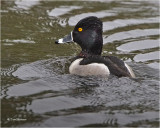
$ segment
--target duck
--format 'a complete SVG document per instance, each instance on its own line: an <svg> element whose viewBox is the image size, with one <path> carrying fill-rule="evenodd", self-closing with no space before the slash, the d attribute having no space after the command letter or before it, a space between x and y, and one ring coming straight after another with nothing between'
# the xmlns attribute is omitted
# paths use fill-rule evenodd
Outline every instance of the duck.
<svg viewBox="0 0 160 128"><path fill-rule="evenodd" d="M81 48L82 49L80 53L75 57L74 58L69 68L69 73L72 74L82 76L104 76L109 77L110 75L114 75L118 77L128 77L135 78L135 75L131 67L123 61L117 57L115 56L102 56L103 39L102 34L103 32L102 27L103 29L103 24L101 20L95 16L90 16L80 20L75 26L73 30L74 31L71 31L69 35L63 37L55 41L56 44L60 44L67 43L76 42Z"/></svg>

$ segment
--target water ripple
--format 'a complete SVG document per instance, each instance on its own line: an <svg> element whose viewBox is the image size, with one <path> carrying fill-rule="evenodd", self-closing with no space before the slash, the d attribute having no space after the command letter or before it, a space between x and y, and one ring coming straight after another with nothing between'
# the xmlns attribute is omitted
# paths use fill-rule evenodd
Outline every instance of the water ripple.
<svg viewBox="0 0 160 128"><path fill-rule="evenodd" d="M4 76L2 77L7 76L12 76L12 73L16 71L15 70L21 65L18 64L16 64L8 68L2 68L1 71L1 76Z"/></svg>
<svg viewBox="0 0 160 128"><path fill-rule="evenodd" d="M27 44L30 43L30 44L34 44L35 42L31 40L25 40L25 39L16 39L16 40L9 40L9 39L4 39L3 42L7 43L6 45L11 43L27 43ZM5 44L4 45L5 45Z"/></svg>
<svg viewBox="0 0 160 128"><path fill-rule="evenodd" d="M71 26L72 26L76 25L78 21L88 16L95 16L99 18L110 17L111 16L115 16L116 14L115 13L103 10L104 11L94 12L84 13L77 15L74 16L69 18L68 24Z"/></svg>
<svg viewBox="0 0 160 128"><path fill-rule="evenodd" d="M39 0L30 0L32 1L24 0L16 0L15 3L17 8L22 8L20 9L28 10L32 7L39 4Z"/></svg>
<svg viewBox="0 0 160 128"><path fill-rule="evenodd" d="M30 109L35 113L42 113L54 111L57 111L65 109L77 108L78 107L87 106L88 104L87 102L80 99L75 98L66 96L58 96L53 98L52 96L51 98L39 99L33 101L32 104L27 106L27 110L31 110Z"/></svg>
<svg viewBox="0 0 160 128"><path fill-rule="evenodd" d="M55 72L56 74L60 73L60 74L64 72L65 72L65 62L66 64L69 60L65 58L62 59L58 58L59 59L54 58L56 59L43 60L34 62L29 64L25 64L19 67L16 71L12 73L12 75L19 78L19 79L26 80L35 79L39 78L55 76Z"/></svg>
<svg viewBox="0 0 160 128"><path fill-rule="evenodd" d="M145 0L141 1L134 0L128 1L103 0L81 1L62 1L16 0L14 1L2 1L2 41L4 42L2 46L3 53L2 54L4 66L8 65L8 68L2 68L1 73L3 85L2 88L2 120L3 126L36 127L54 127L58 126L73 127L79 126L94 127L96 126L101 127L119 127L134 126L141 127L145 126L150 127L158 126L159 92L159 83L158 43L160 40L158 39L159 31L158 25L159 21L158 6L158 1L151 0L149 1ZM132 60L129 64L133 69L137 77L133 79L125 77L119 78L111 75L109 78L90 77L83 77L69 74L68 69L72 58L79 50L78 46L71 44L60 46L54 44L54 40L68 33L80 19L90 16L98 16L103 22L103 31L111 35L104 35L104 44L105 42L104 50L122 59ZM10 122L14 114L14 118L26 118L25 122ZM64 54L68 57L59 57ZM4 45L13 45L8 47ZM47 58L55 56L50 59Z"/></svg>
<svg viewBox="0 0 160 128"><path fill-rule="evenodd" d="M145 40L135 41L123 44L118 47L117 46L117 50L119 50L129 52L140 50L145 49L147 49L159 47L160 43L160 39L156 40Z"/></svg>
<svg viewBox="0 0 160 128"><path fill-rule="evenodd" d="M103 22L103 27L104 25L103 30L104 31L112 30L116 28L123 27L131 25L146 24L150 23L148 24L155 23L159 23L159 17L150 17L152 18L137 19L118 19L108 22Z"/></svg>
<svg viewBox="0 0 160 128"><path fill-rule="evenodd" d="M73 10L77 9L81 9L83 7L81 6L61 6L57 8L52 9L54 10L48 11L47 12L49 16L54 16L55 16L55 17L63 15L68 13Z"/></svg>
<svg viewBox="0 0 160 128"><path fill-rule="evenodd" d="M136 29L136 30L125 31L116 33L111 35L106 38L104 38L104 43L108 43L116 41L120 41L126 39L133 38L137 38L145 36L158 35L159 35L159 29L142 29L144 30L140 29Z"/></svg>
<svg viewBox="0 0 160 128"><path fill-rule="evenodd" d="M153 51L155 52L151 52L143 54L138 54L133 58L135 62L143 62L151 60L158 60L159 58L159 51Z"/></svg>
<svg viewBox="0 0 160 128"><path fill-rule="evenodd" d="M155 112L145 112L141 114L136 114L137 119L136 117L135 119L135 114L131 114L127 115L118 113L113 115L114 114L107 114L102 112L100 113L88 113L76 114L64 116L52 117L48 119L41 123L39 123L39 126L43 127L46 126L53 126L54 123L54 126L59 127L70 126L68 127L82 126L86 126L90 124L102 124L102 126L107 126L107 123L110 126L116 126L118 124L120 126L124 126L125 124L129 124L133 122L136 122L142 120L149 120L155 118L155 117L158 118L158 114Z"/></svg>

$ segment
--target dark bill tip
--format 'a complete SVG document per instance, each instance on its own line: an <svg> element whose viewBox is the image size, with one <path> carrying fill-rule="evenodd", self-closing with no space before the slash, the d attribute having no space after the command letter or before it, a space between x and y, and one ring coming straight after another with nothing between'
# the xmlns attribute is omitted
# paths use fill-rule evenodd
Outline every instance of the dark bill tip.
<svg viewBox="0 0 160 128"><path fill-rule="evenodd" d="M59 44L57 39L55 42L55 44Z"/></svg>

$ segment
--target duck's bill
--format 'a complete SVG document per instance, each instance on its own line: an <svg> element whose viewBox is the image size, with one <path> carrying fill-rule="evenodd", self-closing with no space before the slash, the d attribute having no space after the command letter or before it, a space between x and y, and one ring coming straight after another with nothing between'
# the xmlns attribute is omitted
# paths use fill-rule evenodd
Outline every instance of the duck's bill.
<svg viewBox="0 0 160 128"><path fill-rule="evenodd" d="M63 38L60 39L54 42L57 44L61 44L66 43L73 42L73 40L72 31L71 33Z"/></svg>

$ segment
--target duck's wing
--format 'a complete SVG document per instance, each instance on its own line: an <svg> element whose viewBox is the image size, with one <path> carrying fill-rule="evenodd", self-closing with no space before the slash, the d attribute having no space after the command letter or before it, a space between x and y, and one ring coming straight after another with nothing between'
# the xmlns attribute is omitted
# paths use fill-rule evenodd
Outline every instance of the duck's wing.
<svg viewBox="0 0 160 128"><path fill-rule="evenodd" d="M109 69L111 73L119 77L125 76L130 77L131 77L131 75L129 71L128 67L126 67L126 65L123 61L118 58L114 56L103 56L103 57L105 61L105 65L110 67L109 68Z"/></svg>
<svg viewBox="0 0 160 128"><path fill-rule="evenodd" d="M93 63L100 63L105 64L108 68L111 74L115 75L119 77L125 76L127 77L131 77L131 75L128 70L128 68L127 68L125 63L123 61L118 58L114 56L89 56L91 57L84 58L80 63L80 65L85 65Z"/></svg>

